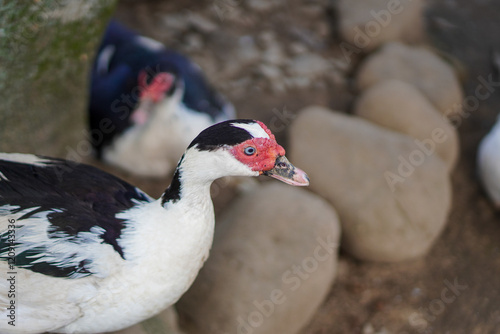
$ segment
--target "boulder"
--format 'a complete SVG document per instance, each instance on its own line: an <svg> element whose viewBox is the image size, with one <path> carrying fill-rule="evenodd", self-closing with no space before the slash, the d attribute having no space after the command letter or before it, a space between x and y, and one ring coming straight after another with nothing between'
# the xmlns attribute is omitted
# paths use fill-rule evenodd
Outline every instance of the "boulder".
<svg viewBox="0 0 500 334"><path fill-rule="evenodd" d="M311 180L310 189L329 201L338 211L342 226L342 247L355 257L362 260L392 262L412 259L422 256L427 252L444 228L451 205L451 186L446 164L436 155L428 155L415 147L414 140L408 136L381 127L363 119L334 112L321 107L308 107L299 114L290 129L290 147L288 151L291 161L298 166L307 171Z"/></svg>
<svg viewBox="0 0 500 334"><path fill-rule="evenodd" d="M390 79L398 79L411 84L418 88L440 112L450 118L452 118L460 115L462 111L462 104L464 100L464 95L460 84L456 74L451 66L427 48L407 46L396 42L392 42L383 46L380 51L374 53L367 58L361 66L357 75L357 87L362 91L382 81Z"/></svg>
<svg viewBox="0 0 500 334"><path fill-rule="evenodd" d="M112 16L116 1L110 0L97 0L95 1L18 1L10 2L8 6L2 6L2 26L0 30L0 60L1 64L0 85L0 99L2 103L0 115L0 152L26 152L49 156L83 159L91 156L91 148L87 140L86 121L88 97L88 77L92 62L108 20Z"/></svg>
<svg viewBox="0 0 500 334"><path fill-rule="evenodd" d="M248 190L235 200L217 223L213 247L210 256L192 286L176 305L181 318L187 320L183 330L188 333L199 334L240 333L253 334L298 333L303 326L307 324L328 293L336 275L337 255L340 227L336 212L327 202L306 190L271 181Z"/></svg>
<svg viewBox="0 0 500 334"><path fill-rule="evenodd" d="M352 51L367 53L386 42L393 41L417 42L423 39L425 29L424 28L423 1L401 0L338 0L336 7L338 14L338 23L341 36L350 46L344 45L347 50L351 49Z"/></svg>
<svg viewBox="0 0 500 334"><path fill-rule="evenodd" d="M383 127L414 137L416 148L421 148L430 154L437 154L446 162L449 172L453 169L458 158L459 150L459 142L457 132L447 119L442 117L435 108L421 92L413 86L400 80L387 80L376 84L363 92L356 103L354 110L355 114Z"/></svg>

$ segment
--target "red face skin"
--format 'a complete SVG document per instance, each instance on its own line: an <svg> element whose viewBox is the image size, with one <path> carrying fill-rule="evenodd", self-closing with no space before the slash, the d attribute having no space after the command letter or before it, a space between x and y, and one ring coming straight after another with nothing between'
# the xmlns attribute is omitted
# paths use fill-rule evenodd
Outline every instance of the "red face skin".
<svg viewBox="0 0 500 334"><path fill-rule="evenodd" d="M256 138L250 139L240 144L235 146L231 149L231 153L241 162L250 167L254 171L259 171L262 175L262 172L270 170L274 167L277 156L285 156L285 149L276 142L275 137L263 123L258 121L259 125L266 131L270 138ZM246 151L248 147L254 147L253 154L247 154L251 152Z"/></svg>
<svg viewBox="0 0 500 334"><path fill-rule="evenodd" d="M152 80L150 84L147 83L147 75L145 71L141 71L139 74L138 81L141 88L140 96L140 100L146 99L150 99L154 102L159 102L163 98L165 93L170 89L174 80L174 76L172 74L165 72L161 72L155 75Z"/></svg>
<svg viewBox="0 0 500 334"><path fill-rule="evenodd" d="M165 96L166 92L170 89L174 81L174 77L172 74L165 72L161 72L155 75L149 85L147 82L147 75L145 71L140 71L138 79L138 83L140 88L139 101L139 107L131 114L131 120L136 124L142 125L142 124L146 123L150 116L151 110L155 104L162 100Z"/></svg>

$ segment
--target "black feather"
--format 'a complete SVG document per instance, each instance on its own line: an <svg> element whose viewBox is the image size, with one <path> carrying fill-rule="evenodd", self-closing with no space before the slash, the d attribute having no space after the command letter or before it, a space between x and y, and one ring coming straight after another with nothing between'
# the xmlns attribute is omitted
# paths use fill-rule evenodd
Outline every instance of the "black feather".
<svg viewBox="0 0 500 334"><path fill-rule="evenodd" d="M162 204L163 206L166 202L170 202L174 203L180 200L181 196L180 191L181 193L181 172L180 167L182 162L184 158L184 154L180 160L174 173L173 178L171 183L162 196Z"/></svg>
<svg viewBox="0 0 500 334"><path fill-rule="evenodd" d="M119 255L123 257L123 251L117 241L120 237L124 224L124 220L116 218L116 214L132 207L138 202L150 202L149 197L138 189L119 179L94 167L58 159L39 157L44 161L41 165L37 165L0 159L0 171L7 180L0 180L0 207L7 205L17 207L12 213L28 209L29 211L19 218L17 223L22 225L22 221L41 211L59 210L46 215L52 226L51 230L47 232L50 238L58 238L62 235L76 241L79 232L90 232L91 228L97 226L105 230L100 236L103 243L110 244ZM75 273L86 273L87 262L73 268L59 268L48 263L42 263L34 264L37 253L43 253L44 249L31 249L21 254L16 254L16 265L49 275L61 277L66 277ZM5 252L8 247L7 240L7 232L0 236L0 254Z"/></svg>
<svg viewBox="0 0 500 334"><path fill-rule="evenodd" d="M232 125L234 123L242 123L246 124L255 123L255 120L245 119L239 119L235 120L231 120L218 123L202 131L191 143L188 148L195 147L199 150L211 151L225 145L233 146L253 138L251 134L246 130Z"/></svg>

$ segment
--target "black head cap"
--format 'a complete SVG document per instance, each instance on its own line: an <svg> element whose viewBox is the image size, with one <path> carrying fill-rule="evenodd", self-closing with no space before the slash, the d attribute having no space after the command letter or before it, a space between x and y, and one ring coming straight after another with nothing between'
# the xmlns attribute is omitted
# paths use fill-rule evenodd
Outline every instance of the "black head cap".
<svg viewBox="0 0 500 334"><path fill-rule="evenodd" d="M202 150L211 151L216 149L225 145L233 146L253 138L249 132L242 128L233 126L234 123L247 124L256 123L256 120L244 119L235 119L221 122L207 128L200 133L191 143L188 147L189 148L196 146L197 150Z"/></svg>

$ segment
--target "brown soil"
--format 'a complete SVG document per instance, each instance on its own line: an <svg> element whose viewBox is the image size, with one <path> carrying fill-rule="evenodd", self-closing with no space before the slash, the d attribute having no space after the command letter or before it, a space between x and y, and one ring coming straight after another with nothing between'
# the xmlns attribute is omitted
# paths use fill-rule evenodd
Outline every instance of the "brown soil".
<svg viewBox="0 0 500 334"><path fill-rule="evenodd" d="M461 157L452 177L454 194L452 211L446 228L434 246L426 256L414 262L393 264L361 263L345 254L340 255L339 275L326 300L308 326L303 330L302 334L339 333L391 333L395 334L412 333L500 333L500 221L478 184L475 172L475 157L478 143L491 127L500 108L500 92L495 92L457 126L461 142ZM120 4L117 16L131 26L145 34L183 51L198 61L210 79L235 104L239 117L258 118L268 123L276 119L285 106L293 115L306 105L317 104L348 112L355 93L350 87L350 69L343 73L345 80L340 82L326 78L316 78L308 87L276 91L255 69L255 65L238 68L231 73L224 72L238 37L246 35L258 36L262 31L274 31L277 40L285 46L298 40L308 46L309 51L316 52L326 58L339 56L338 43L334 31L334 19L325 11L317 12L318 7L324 9L324 1L299 2L294 0L274 9L260 10L249 8L246 2L235 0L216 0L209 2L192 2L127 1ZM474 96L479 76L486 78L492 73L490 54L491 47L500 47L496 32L500 31L500 3L492 1L435 0L429 1L426 19L430 44L455 58L462 67L465 94ZM186 47L191 31L179 33L167 31L162 19L165 14L194 12L206 15L217 6L226 11L222 15L239 15L237 20L219 19L211 13L211 20L217 24L216 31L196 32L203 42L203 50L191 51ZM157 181L131 181L156 196L164 189L156 187ZM219 196L215 198L217 209L221 211L229 196ZM237 85L238 78L248 78L252 83L242 88ZM275 131L279 140L286 142L286 130ZM295 9L304 4L312 4L308 13ZM288 120L281 120L287 126Z"/></svg>

